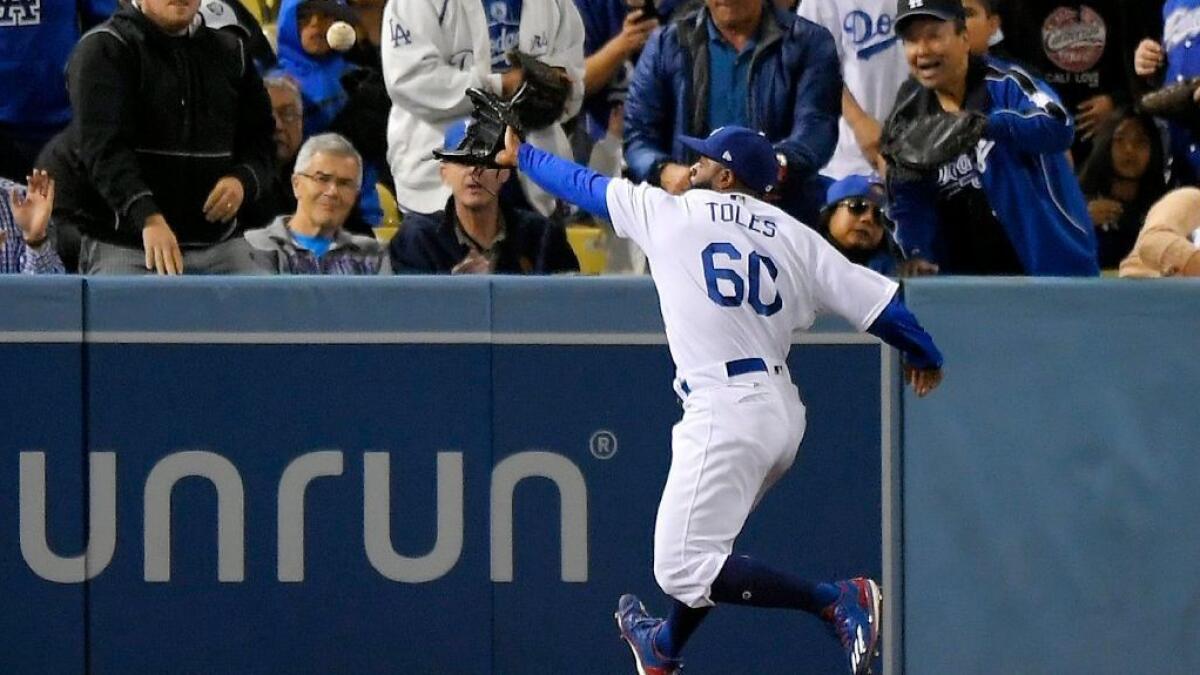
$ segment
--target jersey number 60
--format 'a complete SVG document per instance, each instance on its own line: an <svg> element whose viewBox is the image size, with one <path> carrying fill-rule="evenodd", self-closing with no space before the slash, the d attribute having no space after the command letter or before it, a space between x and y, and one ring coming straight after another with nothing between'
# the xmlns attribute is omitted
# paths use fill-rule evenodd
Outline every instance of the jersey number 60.
<svg viewBox="0 0 1200 675"><path fill-rule="evenodd" d="M771 316L782 309L783 300L776 289L775 298L770 304L765 304L761 298L762 272L764 267L770 278L769 286L774 286L774 281L778 276L778 268L772 260L755 252L750 253L747 263L747 274L749 282L749 290L748 295L744 293L746 284L737 270L728 268L719 268L715 266L714 257L720 255L727 257L730 262L741 260L743 255L735 246L727 242L716 242L708 245L701 253L708 296L713 302L724 307L737 307L747 300L755 312L763 316ZM732 284L732 294L725 295L718 286L718 280L724 280Z"/></svg>

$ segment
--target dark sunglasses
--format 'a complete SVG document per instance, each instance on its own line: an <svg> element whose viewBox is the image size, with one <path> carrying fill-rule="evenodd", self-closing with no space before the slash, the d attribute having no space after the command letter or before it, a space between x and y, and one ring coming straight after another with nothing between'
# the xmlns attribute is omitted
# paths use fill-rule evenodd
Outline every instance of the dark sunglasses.
<svg viewBox="0 0 1200 675"><path fill-rule="evenodd" d="M838 204L847 208L850 213L856 216L862 215L870 209L877 218L880 214L879 206L875 202L863 197L853 197L842 200Z"/></svg>

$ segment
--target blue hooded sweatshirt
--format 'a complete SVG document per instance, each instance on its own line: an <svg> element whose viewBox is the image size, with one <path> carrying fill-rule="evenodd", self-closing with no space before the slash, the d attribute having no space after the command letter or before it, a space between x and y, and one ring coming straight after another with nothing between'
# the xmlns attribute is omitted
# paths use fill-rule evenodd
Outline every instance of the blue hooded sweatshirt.
<svg viewBox="0 0 1200 675"><path fill-rule="evenodd" d="M299 7L306 0L284 0L280 9L278 25L278 43L279 69L294 78L300 85L303 100L304 116L303 128L305 138L328 130L334 119L346 105L347 95L341 84L341 77L351 66L340 54L333 52L321 57L315 57L306 53L301 44L297 13Z"/></svg>

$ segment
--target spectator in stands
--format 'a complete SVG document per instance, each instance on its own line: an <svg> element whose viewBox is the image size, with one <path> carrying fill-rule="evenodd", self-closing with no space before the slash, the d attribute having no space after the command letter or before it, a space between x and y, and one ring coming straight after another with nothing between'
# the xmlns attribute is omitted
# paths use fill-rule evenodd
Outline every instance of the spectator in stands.
<svg viewBox="0 0 1200 675"><path fill-rule="evenodd" d="M451 193L443 211L428 214L408 214L403 227L391 241L390 249L393 268L399 273L431 273L476 274L481 273L544 274L579 271L579 263L568 242L563 228L537 213L514 207L500 196L500 187L508 178L508 169L491 169L443 161L439 168L443 180ZM449 126L444 139L444 148L455 149L466 132L466 121L458 121Z"/></svg>
<svg viewBox="0 0 1200 675"><path fill-rule="evenodd" d="M881 171L883 166L879 151L881 124L890 113L897 91L908 74L904 54L894 31L896 0L805 0L800 6L799 15L824 27L832 34L845 84L841 96L841 118L839 123L837 148L822 173L835 179L857 174L865 175Z"/></svg>
<svg viewBox="0 0 1200 675"><path fill-rule="evenodd" d="M64 273L65 269L50 240L48 228L54 201L54 182L45 171L35 170L28 180L28 185L24 187L0 177L0 274L43 274Z"/></svg>
<svg viewBox="0 0 1200 675"><path fill-rule="evenodd" d="M821 212L820 231L833 246L851 261L885 275L896 275L899 251L886 227L883 211L885 192L883 184L874 177L862 175L851 175L834 183L829 187L825 204Z"/></svg>
<svg viewBox="0 0 1200 675"><path fill-rule="evenodd" d="M622 104L627 94L629 79L632 74L632 61L641 50L653 30L660 25L656 15L647 17L643 10L630 8L624 0L574 0L582 19L585 33L584 50L585 56L584 97L583 108L588 135L593 142L599 141L606 135L611 109Z"/></svg>
<svg viewBox="0 0 1200 675"><path fill-rule="evenodd" d="M310 137L299 150L291 185L296 201L295 214L280 216L268 227L245 232L245 239L250 244L255 262L266 272L280 274L391 274L390 264L384 247L372 237L354 235L346 231L343 226L356 201L358 191L362 188L363 168L361 156L346 138L331 133Z"/></svg>
<svg viewBox="0 0 1200 675"><path fill-rule="evenodd" d="M307 137L327 131L338 113L345 107L348 98L340 79L351 67L340 52L333 50L329 44L326 35L329 28L335 21L343 21L355 25L358 16L341 0L284 0L280 9L277 39L280 69L298 82L302 94L304 109L304 132Z"/></svg>
<svg viewBox="0 0 1200 675"><path fill-rule="evenodd" d="M1175 83L1200 75L1200 21L1196 20L1196 3L1190 0L1167 0L1162 9L1161 40L1147 38L1141 41L1136 49L1133 62L1136 74L1145 79L1147 88L1162 85L1164 77L1166 82ZM1195 184L1200 181L1200 137L1185 125L1170 123L1170 150L1173 179L1178 184ZM1149 13L1151 7L1143 6L1141 11Z"/></svg>
<svg viewBox="0 0 1200 675"><path fill-rule="evenodd" d="M20 182L30 173L40 150L56 134L66 127L71 117L65 75L68 58L82 33L108 18L116 9L118 0L48 0L44 2L0 2L0 80L5 83L0 100L0 177Z"/></svg>
<svg viewBox="0 0 1200 675"><path fill-rule="evenodd" d="M1056 91L1067 110L1075 116L1077 135L1072 151L1076 164L1082 163L1090 150L1090 139L1117 108L1132 103L1133 74L1129 68L1138 36L1131 34L1130 29L1138 23L1131 16L1143 11L1141 4L1117 0L1089 0L1085 2L1019 0L1003 3L1004 25L1008 27L1006 44L1016 62L1027 66Z"/></svg>
<svg viewBox="0 0 1200 675"><path fill-rule="evenodd" d="M338 20L354 25L358 17L344 0L284 0L281 5L277 37L279 53L279 69L299 83L304 109L303 133L305 138L329 131L341 131L353 141L362 154L382 160L382 155L373 149L384 141L383 122L387 114L386 104L372 116L369 110L364 114L362 100L353 100L345 85L352 82L355 95L365 80L372 80L372 72L352 65L342 54L331 47L327 39L328 28ZM381 223L382 213L374 187L379 175L374 163L369 160L364 168L364 184L369 187L361 192L359 205L361 218L372 226ZM340 119L348 110L357 111L358 124L339 124ZM373 121L377 134L356 127L371 127ZM382 76L375 72L373 79L379 80Z"/></svg>
<svg viewBox="0 0 1200 675"><path fill-rule="evenodd" d="M238 216L244 205L259 198L272 170L270 105L261 78L234 36L204 27L197 14L199 1L141 0L137 6L120 9L109 21L83 38L71 59L68 74L74 117L69 127L45 150L46 166L60 185L53 219L77 225L84 234L80 256L82 273L144 273L177 274L183 272L235 273L254 270Z"/></svg>
<svg viewBox="0 0 1200 675"><path fill-rule="evenodd" d="M294 213L296 207L296 201L292 186L296 157L304 140L302 129L302 103L298 85L288 76L276 71L263 79L270 99L274 122L275 168L261 199L251 206L245 217L248 227L261 227L271 224L277 216ZM344 225L344 229L354 234L373 236L372 226L362 218L361 196Z"/></svg>
<svg viewBox="0 0 1200 675"><path fill-rule="evenodd" d="M1158 129L1151 118L1126 110L1119 111L1097 133L1094 150L1079 172L1081 187L1088 201L1088 210L1098 238L1098 261L1101 269L1115 269L1131 250L1149 209L1166 192L1164 151Z"/></svg>
<svg viewBox="0 0 1200 675"><path fill-rule="evenodd" d="M1120 265L1119 273L1122 278L1152 278L1178 276L1200 276L1200 189L1189 187L1171 191L1151 208L1131 253Z"/></svg>
<svg viewBox="0 0 1200 675"><path fill-rule="evenodd" d="M1001 16L997 13L995 5L998 0L962 0L971 56L991 55L1011 61L1011 56L1001 44L1004 39Z"/></svg>
<svg viewBox="0 0 1200 675"><path fill-rule="evenodd" d="M897 237L910 265L952 274L1097 275L1096 241L1082 193L1064 155L1074 138L1073 120L1049 87L1016 67L997 61L970 57L963 9L959 0L926 0L918 4L900 0L897 24L912 75L902 87L884 131L885 142L916 118L937 113L985 115L988 126L975 148L927 175L889 167L890 214L897 227Z"/></svg>
<svg viewBox="0 0 1200 675"><path fill-rule="evenodd" d="M385 80L393 104L388 126L388 155L395 183L397 201L402 211L429 214L442 209L451 190L440 180L438 163L431 155L451 123L470 113L472 106L465 90L476 87L506 97L516 92L523 80L522 70L509 67L505 54L514 47L564 71L573 86L562 120L575 116L580 109L584 88L583 24L572 0L389 0L385 10L382 52ZM529 133L530 143L564 157L571 157L571 146L560 124ZM526 179L519 176L527 202L545 216L554 212L557 202Z"/></svg>
<svg viewBox="0 0 1200 675"><path fill-rule="evenodd" d="M713 129L733 123L762 131L775 146L781 166L780 206L802 221L815 225L827 184L816 175L831 157L838 138L837 125L843 89L834 41L826 29L763 0L710 0L696 13L665 27L650 38L637 64L626 105L626 160L632 175L679 195L688 189L693 154L680 141L682 135L705 138Z"/></svg>

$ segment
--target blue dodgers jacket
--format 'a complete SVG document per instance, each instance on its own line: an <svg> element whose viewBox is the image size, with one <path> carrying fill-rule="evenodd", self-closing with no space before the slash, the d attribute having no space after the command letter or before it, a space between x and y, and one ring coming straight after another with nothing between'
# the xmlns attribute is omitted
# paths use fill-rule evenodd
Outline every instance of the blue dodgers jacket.
<svg viewBox="0 0 1200 675"><path fill-rule="evenodd" d="M986 57L970 63L965 107L987 115L987 129L975 150L982 186L987 200L1008 237L1026 273L1035 276L1098 276L1096 239L1084 197L1065 155L1074 140L1075 124L1055 93L1016 65ZM905 255L938 262L941 224L936 204L937 194L936 176L909 181L889 171L890 216L897 226L897 237ZM915 117L942 110L934 94L911 78L902 86L884 131L884 142Z"/></svg>
<svg viewBox="0 0 1200 675"><path fill-rule="evenodd" d="M842 90L841 72L832 36L825 28L766 2L760 31L750 67L748 94L749 126L764 133L789 162L785 190L811 178L831 157L837 142ZM692 155L679 141L680 134L705 138L710 131L706 121L710 79L707 53L709 10L705 7L656 32L646 44L632 80L625 113L625 156L634 180L658 179L650 174L666 160L688 163Z"/></svg>

